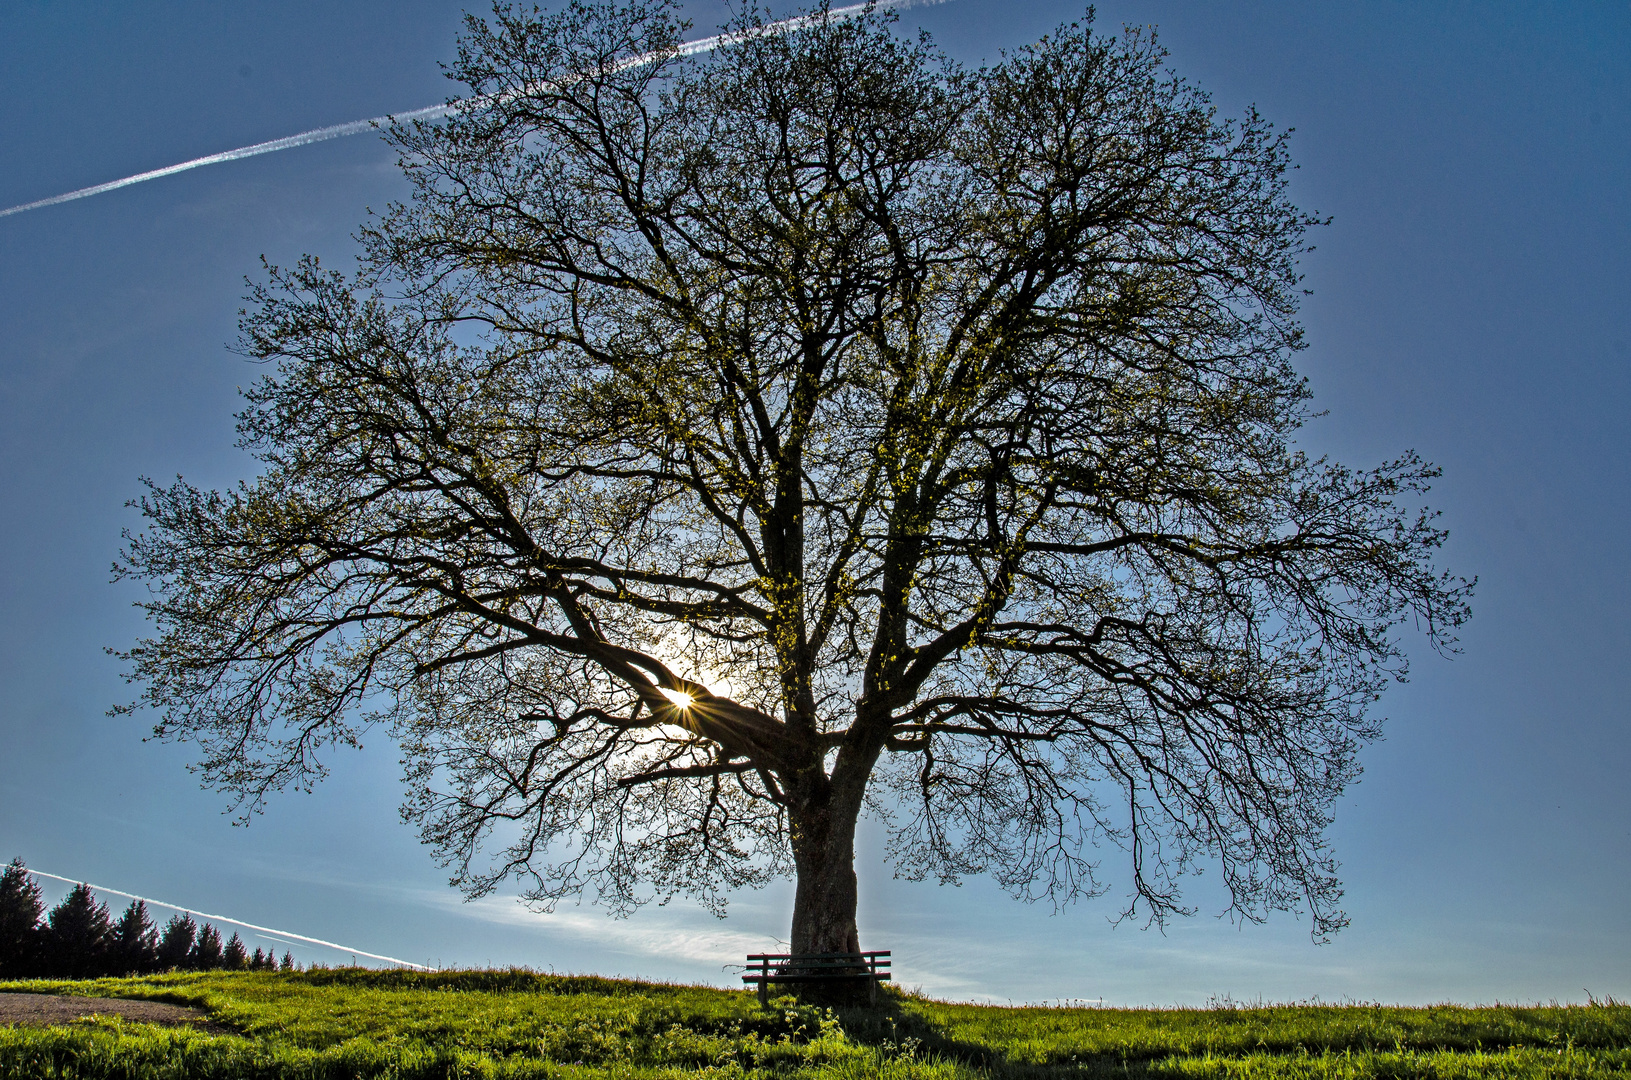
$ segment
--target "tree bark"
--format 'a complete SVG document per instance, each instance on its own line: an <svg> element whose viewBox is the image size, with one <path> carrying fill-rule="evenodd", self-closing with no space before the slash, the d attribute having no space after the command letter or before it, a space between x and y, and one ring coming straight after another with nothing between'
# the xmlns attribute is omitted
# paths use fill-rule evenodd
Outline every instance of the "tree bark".
<svg viewBox="0 0 1631 1080"><path fill-rule="evenodd" d="M854 868L854 835L861 803L829 789L799 803L791 813L792 846L796 870L796 887L791 933L791 952L796 954L860 952L856 920L857 904L857 880Z"/></svg>

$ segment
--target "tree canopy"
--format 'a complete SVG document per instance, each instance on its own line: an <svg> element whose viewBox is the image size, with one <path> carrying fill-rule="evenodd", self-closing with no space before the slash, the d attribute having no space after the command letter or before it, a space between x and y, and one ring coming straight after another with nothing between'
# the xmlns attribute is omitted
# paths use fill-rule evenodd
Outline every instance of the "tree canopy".
<svg viewBox="0 0 1631 1080"><path fill-rule="evenodd" d="M1299 259L1314 219L1289 201L1287 137L1257 115L1220 119L1204 93L1167 71L1153 36L1072 24L987 68L967 71L874 13L772 33L750 12L711 57L683 55L684 26L668 3L629 0L470 19L453 72L471 96L451 119L392 130L413 195L365 226L359 270L341 275L308 258L257 287L243 322L244 351L269 365L238 421L260 475L230 491L152 484L117 572L149 582L155 635L124 653L162 737L196 741L205 778L255 807L272 791L321 777L325 752L382 723L402 747L413 792L404 810L472 895L515 875L540 905L587 890L616 907L687 892L720 909L728 891L795 872L794 950L855 949L853 832L864 807L888 821L893 862L906 875L989 874L1018 897L1062 900L1122 888L1127 912L1159 920L1186 910L1180 878L1202 862L1218 866L1237 915L1305 908L1319 937L1344 923L1326 826L1377 724L1368 709L1406 661L1398 630L1411 623L1444 648L1467 615L1468 584L1432 566L1445 535L1418 502L1436 470L1411 454L1356 472L1298 450L1310 392L1297 372Z"/></svg>

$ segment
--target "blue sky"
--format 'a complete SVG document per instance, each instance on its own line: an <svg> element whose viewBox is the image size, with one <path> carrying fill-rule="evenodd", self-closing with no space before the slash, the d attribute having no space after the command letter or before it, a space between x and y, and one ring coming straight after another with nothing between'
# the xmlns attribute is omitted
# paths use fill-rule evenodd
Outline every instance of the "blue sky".
<svg viewBox="0 0 1631 1080"><path fill-rule="evenodd" d="M1243 928L1212 916L1223 905L1199 883L1200 915L1161 932L1110 924L1119 894L1061 912L1015 904L984 880L949 889L892 880L874 829L862 830L861 929L866 948L893 948L902 983L949 998L1203 1004L1208 1000L1524 1001L1631 995L1631 293L1631 7L1626 4L1100 3L1099 27L1155 23L1176 67L1232 114L1252 104L1293 135L1298 203L1334 219L1306 261L1308 350L1299 361L1327 415L1306 429L1304 446L1364 466L1412 447L1446 470L1433 498L1452 533L1446 564L1481 579L1463 655L1447 662L1420 648L1413 679L1384 697L1388 736L1365 753L1366 776L1341 802L1334 831L1353 926L1321 948L1294 917ZM463 905L398 816L397 756L383 737L345 758L313 796L284 795L247 828L233 828L220 796L197 790L185 748L143 742L144 722L102 715L129 693L103 647L128 644L143 629L131 589L107 581L139 475L225 485L250 466L231 446L236 393L258 370L229 350L246 274L309 251L343 265L364 212L404 193L390 151L367 135L199 170L0 222L0 859L407 959L730 982L725 966L786 936L790 889L741 895L724 923L680 902L620 922L589 906L536 916L503 897ZM450 92L436 65L451 58L461 10L453 3L73 3L20 0L0 7L0 207L302 130L437 103ZM1035 39L1081 7L954 0L903 13L968 62ZM691 4L700 36L719 22L723 4ZM307 947L305 961L344 962L345 956Z"/></svg>

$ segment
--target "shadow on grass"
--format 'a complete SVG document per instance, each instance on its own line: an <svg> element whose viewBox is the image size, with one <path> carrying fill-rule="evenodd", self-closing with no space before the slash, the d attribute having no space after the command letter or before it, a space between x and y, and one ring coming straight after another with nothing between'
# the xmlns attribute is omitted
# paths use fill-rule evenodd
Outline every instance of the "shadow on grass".
<svg viewBox="0 0 1631 1080"><path fill-rule="evenodd" d="M1002 1051L991 1046L954 1037L915 1007L912 998L893 990L880 990L876 1005L868 1005L864 988L851 992L825 987L796 994L801 1003L829 1008L836 1014L847 1037L855 1043L883 1052L884 1056L956 1061L1002 1080L1050 1080L1054 1078L1082 1078L1086 1080L1164 1080L1171 1074L1166 1070L1152 1068L1153 1060L1115 1055L1089 1055L1067 1061L1046 1063L1013 1061Z"/></svg>

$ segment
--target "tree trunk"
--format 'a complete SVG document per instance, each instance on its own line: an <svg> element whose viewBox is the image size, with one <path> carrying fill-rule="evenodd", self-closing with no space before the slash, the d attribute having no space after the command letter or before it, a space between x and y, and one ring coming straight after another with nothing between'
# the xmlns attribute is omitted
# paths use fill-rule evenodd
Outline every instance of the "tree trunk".
<svg viewBox="0 0 1631 1080"><path fill-rule="evenodd" d="M841 798L838 791L830 789L796 807L791 815L792 845L796 869L796 890L791 932L791 952L797 954L849 952L861 951L856 924L857 881L854 869L854 835L860 807L859 798Z"/></svg>

